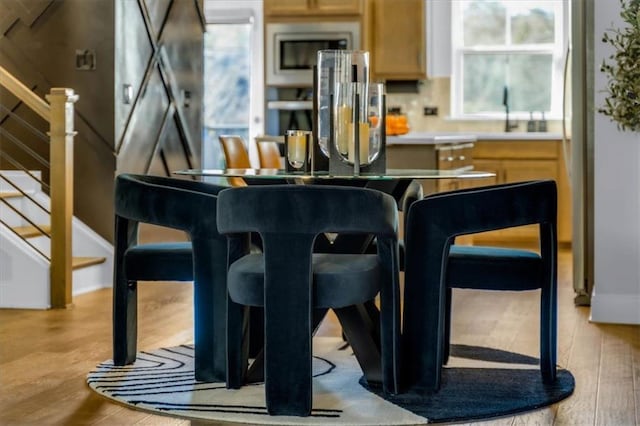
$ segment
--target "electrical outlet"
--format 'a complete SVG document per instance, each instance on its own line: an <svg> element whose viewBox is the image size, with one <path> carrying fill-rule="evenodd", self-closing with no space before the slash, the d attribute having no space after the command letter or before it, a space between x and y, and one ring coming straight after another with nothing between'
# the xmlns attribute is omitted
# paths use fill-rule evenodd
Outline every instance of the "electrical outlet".
<svg viewBox="0 0 640 426"><path fill-rule="evenodd" d="M433 106L425 106L423 110L423 115L426 116L437 116L438 114L438 108Z"/></svg>

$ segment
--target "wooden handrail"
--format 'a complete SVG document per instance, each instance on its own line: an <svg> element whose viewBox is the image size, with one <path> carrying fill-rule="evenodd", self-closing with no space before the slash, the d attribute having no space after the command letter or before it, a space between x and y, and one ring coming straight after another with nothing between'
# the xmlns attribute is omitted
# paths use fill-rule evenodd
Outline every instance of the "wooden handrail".
<svg viewBox="0 0 640 426"><path fill-rule="evenodd" d="M47 103L0 65L0 84L49 123L50 155L50 191L51 207L50 212L51 230L50 283L50 303L53 308L63 308L72 304L72 228L73 206L73 140L76 133L74 129L74 105L78 97L71 88L52 88L47 96Z"/></svg>
<svg viewBox="0 0 640 426"><path fill-rule="evenodd" d="M44 119L48 122L50 121L50 106L42 99L26 86L18 80L3 67L0 65L0 85L4 87L33 110Z"/></svg>

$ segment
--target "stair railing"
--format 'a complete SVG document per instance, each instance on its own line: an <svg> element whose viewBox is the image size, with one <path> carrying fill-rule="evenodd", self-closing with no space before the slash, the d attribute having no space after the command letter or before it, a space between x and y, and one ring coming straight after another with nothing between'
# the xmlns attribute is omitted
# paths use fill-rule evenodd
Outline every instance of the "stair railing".
<svg viewBox="0 0 640 426"><path fill-rule="evenodd" d="M53 308L64 308L72 303L72 228L73 206L73 142L75 134L74 127L74 105L78 97L71 88L52 88L46 97L47 103L0 65L0 85L4 87L21 101L49 123L50 155L51 242L50 273L50 303Z"/></svg>

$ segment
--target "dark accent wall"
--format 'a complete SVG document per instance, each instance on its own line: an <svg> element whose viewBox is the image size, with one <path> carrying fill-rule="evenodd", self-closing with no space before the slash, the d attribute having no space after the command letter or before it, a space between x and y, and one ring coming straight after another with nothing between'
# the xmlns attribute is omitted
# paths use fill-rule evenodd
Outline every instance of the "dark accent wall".
<svg viewBox="0 0 640 426"><path fill-rule="evenodd" d="M124 172L170 175L173 170L200 166L202 123L203 67L203 41L204 23L201 0L0 0L0 64L43 97L53 87L71 87L81 97L76 104L75 128L78 133L74 145L75 215L108 240L112 240L113 226L112 192L114 175ZM0 127L20 139L32 150L48 161L48 144L17 120L0 110ZM48 125L4 90L0 88L0 102L41 132L46 133ZM48 181L48 170L13 144L7 134L0 132L0 149L10 153L30 168L42 171ZM94 53L95 67L83 70L77 60L78 52ZM10 163L0 160L0 168L14 168Z"/></svg>

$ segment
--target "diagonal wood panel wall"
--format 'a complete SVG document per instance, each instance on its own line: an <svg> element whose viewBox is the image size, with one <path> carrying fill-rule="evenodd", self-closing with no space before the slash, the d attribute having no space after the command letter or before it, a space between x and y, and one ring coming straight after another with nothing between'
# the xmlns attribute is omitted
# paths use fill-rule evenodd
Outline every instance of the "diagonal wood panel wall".
<svg viewBox="0 0 640 426"><path fill-rule="evenodd" d="M112 241L113 225L112 191L115 173L129 172L168 175L174 170L200 166L202 123L203 26L202 0L0 0L0 63L42 97L53 87L71 87L81 96L76 104L75 173L75 214L105 238ZM46 181L49 172L41 162L27 156L13 144L7 134L15 135L47 162L49 149L43 137L49 126L5 90L0 89L0 103L28 122L34 131L0 109L0 143L0 149L11 154L28 167L43 170ZM87 51L94 55L94 66L84 70L80 54ZM13 168L9 163L0 161L0 168Z"/></svg>

